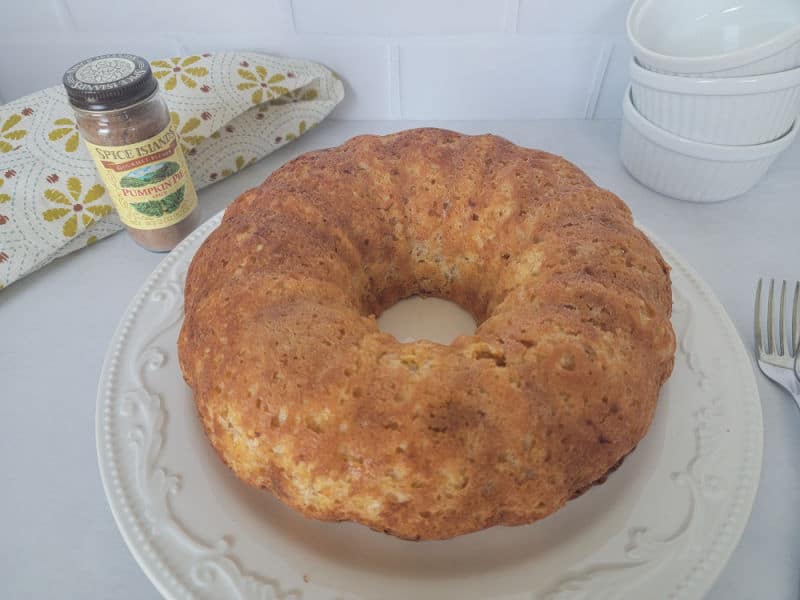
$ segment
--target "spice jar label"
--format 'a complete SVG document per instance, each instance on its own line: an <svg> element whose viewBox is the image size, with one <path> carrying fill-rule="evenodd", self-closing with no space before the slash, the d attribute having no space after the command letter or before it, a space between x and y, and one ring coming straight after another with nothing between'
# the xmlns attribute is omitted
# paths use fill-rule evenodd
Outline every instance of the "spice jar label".
<svg viewBox="0 0 800 600"><path fill-rule="evenodd" d="M136 229L152 230L174 225L191 213L197 204L197 196L189 174L178 136L170 126L153 137L126 146L99 146L84 140L92 156L123 223L129 227Z"/></svg>

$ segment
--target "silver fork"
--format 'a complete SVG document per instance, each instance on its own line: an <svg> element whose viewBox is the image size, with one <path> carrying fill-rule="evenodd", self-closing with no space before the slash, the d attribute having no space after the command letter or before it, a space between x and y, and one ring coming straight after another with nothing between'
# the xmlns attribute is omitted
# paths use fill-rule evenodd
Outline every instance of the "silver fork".
<svg viewBox="0 0 800 600"><path fill-rule="evenodd" d="M770 279L766 315L766 344L763 343L761 313L762 280L759 279L756 291L754 323L757 362L762 373L788 391L800 407L800 366L795 359L800 351L800 280L795 284L791 322L791 331L787 341L786 336L789 325L786 318L786 297L787 283L784 279L781 285L778 323L774 318L774 293L775 281ZM778 338L775 345L774 332L777 327Z"/></svg>
<svg viewBox="0 0 800 600"><path fill-rule="evenodd" d="M798 381L800 381L800 346L797 347L796 352L794 367L795 375Z"/></svg>

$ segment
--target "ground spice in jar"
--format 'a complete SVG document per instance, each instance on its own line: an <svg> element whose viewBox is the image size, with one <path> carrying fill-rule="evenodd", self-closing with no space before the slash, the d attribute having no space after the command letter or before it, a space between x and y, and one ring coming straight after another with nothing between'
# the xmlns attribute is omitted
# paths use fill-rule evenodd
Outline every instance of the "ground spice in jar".
<svg viewBox="0 0 800 600"><path fill-rule="evenodd" d="M178 137L171 125L169 112L146 60L131 54L109 54L84 60L66 71L63 80L80 132L122 221L135 241L150 251L170 251L198 225L197 196L191 180Z"/></svg>

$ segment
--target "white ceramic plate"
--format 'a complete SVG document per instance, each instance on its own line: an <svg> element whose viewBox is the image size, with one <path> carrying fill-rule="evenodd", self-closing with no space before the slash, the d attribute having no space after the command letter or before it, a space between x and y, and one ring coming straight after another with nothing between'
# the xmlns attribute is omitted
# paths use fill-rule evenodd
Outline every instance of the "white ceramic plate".
<svg viewBox="0 0 800 600"><path fill-rule="evenodd" d="M218 214L187 239L160 264L128 308L111 343L100 379L97 414L97 439L100 469L110 506L128 546L154 584L168 598L422 599L427 598L699 598L708 590L732 552L747 521L758 483L762 449L762 416L751 364L731 321L706 286L671 250L659 246L672 266L675 295L674 325L680 342L674 372L663 390L651 431L615 474L552 516L532 525L513 528L498 527L443 542L406 542L351 524L323 523L305 519L265 493L240 484L215 455L201 429L190 392L182 380L176 354L176 341L182 317L182 289L187 266L198 246L220 221Z"/></svg>

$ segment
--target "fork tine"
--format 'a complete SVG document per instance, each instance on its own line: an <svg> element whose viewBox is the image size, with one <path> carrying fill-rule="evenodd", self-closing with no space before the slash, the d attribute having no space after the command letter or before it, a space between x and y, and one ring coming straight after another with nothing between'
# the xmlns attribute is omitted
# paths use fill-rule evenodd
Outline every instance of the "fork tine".
<svg viewBox="0 0 800 600"><path fill-rule="evenodd" d="M779 336L779 349L778 354L782 356L784 355L786 319L785 318L785 307L786 285L786 280L783 280L781 288L781 292L779 310L779 320L778 324Z"/></svg>
<svg viewBox="0 0 800 600"><path fill-rule="evenodd" d="M773 323L774 288L774 279L771 279L770 282L768 296L767 317L767 321L766 325L767 329L767 347L766 351L768 354L772 354L774 350Z"/></svg>
<svg viewBox="0 0 800 600"><path fill-rule="evenodd" d="M759 278L757 285L755 298L754 321L754 329L756 350L759 353L763 351L762 341L761 318L761 308L760 306L761 302L762 280L763 279Z"/></svg>
<svg viewBox="0 0 800 600"><path fill-rule="evenodd" d="M798 281L795 286L794 293L792 327L792 337L793 353L800 353L800 281Z"/></svg>

